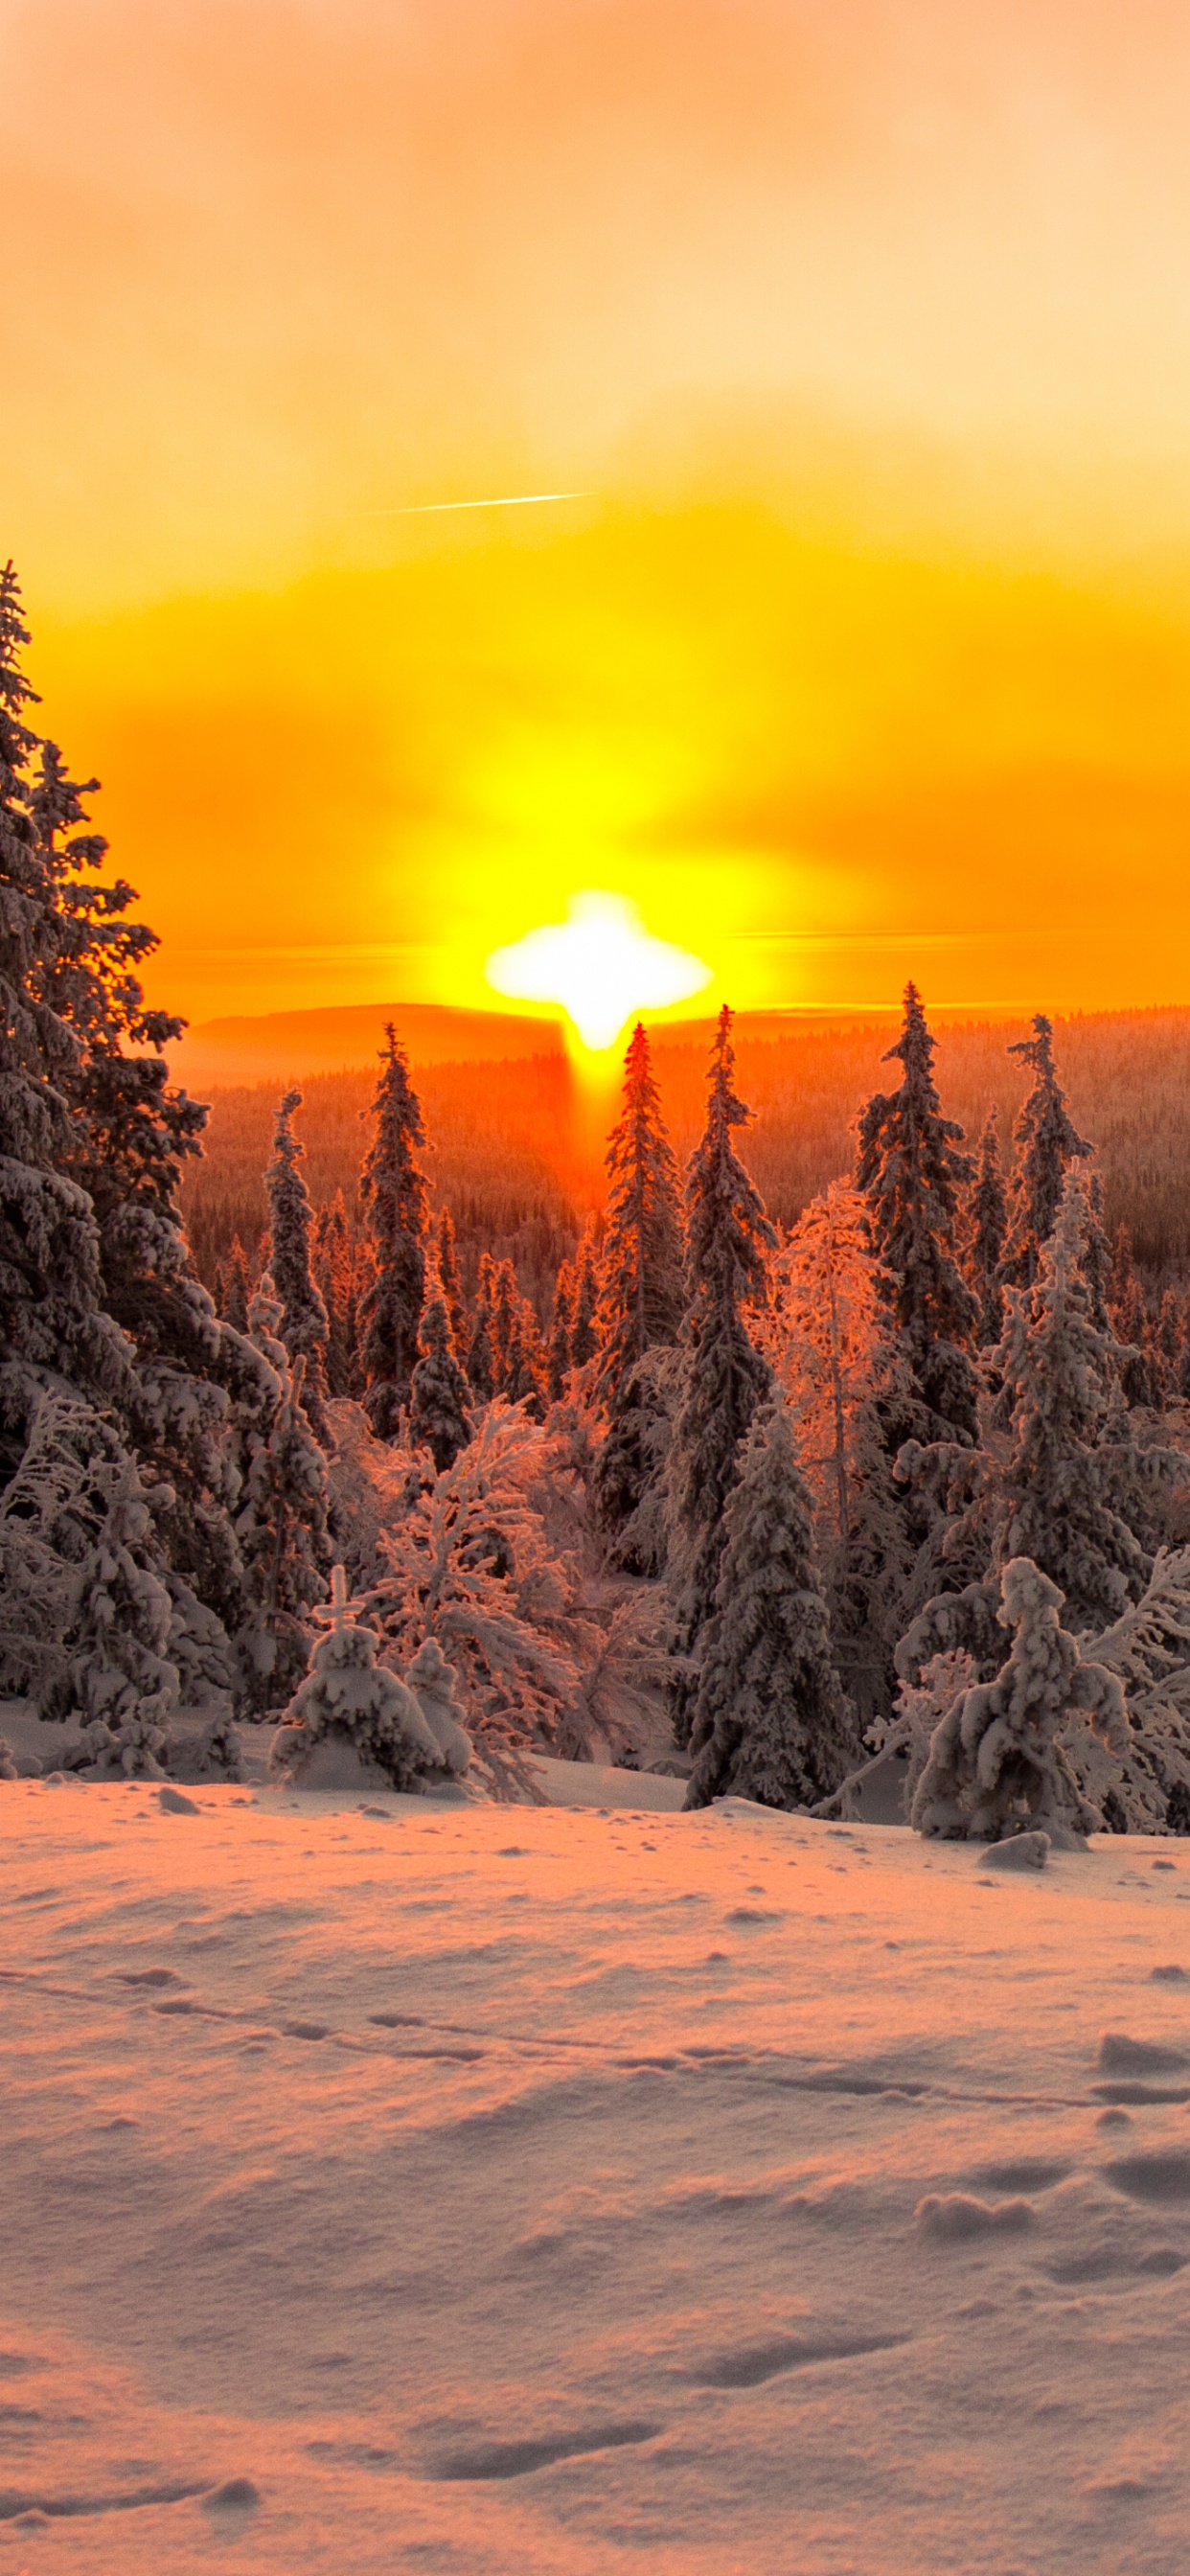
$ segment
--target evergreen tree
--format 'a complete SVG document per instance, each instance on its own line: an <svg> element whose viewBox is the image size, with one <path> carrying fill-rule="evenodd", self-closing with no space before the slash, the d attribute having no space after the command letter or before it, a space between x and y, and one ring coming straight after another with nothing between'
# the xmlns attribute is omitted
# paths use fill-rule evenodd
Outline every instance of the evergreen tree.
<svg viewBox="0 0 1190 2576"><path fill-rule="evenodd" d="M571 1338L571 1363L574 1368L583 1368L595 1356L599 1346L596 1323L599 1300L599 1267L593 1232L588 1224L575 1256Z"/></svg>
<svg viewBox="0 0 1190 2576"><path fill-rule="evenodd" d="M1002 1284L1020 1289L1030 1288L1037 1275L1042 1251L1056 1223L1065 1169L1070 1161L1090 1158L1094 1148L1078 1136L1068 1115L1053 1060L1051 1021L1040 1013L1033 1020L1033 1037L1011 1045L1008 1051L1032 1069L1035 1080L1013 1127L1017 1156L1012 1185L1008 1239L1000 1271Z"/></svg>
<svg viewBox="0 0 1190 2576"><path fill-rule="evenodd" d="M466 1359L466 1374L470 1388L480 1403L490 1402L496 1391L496 1363L492 1340L495 1267L489 1254L480 1255L473 1328Z"/></svg>
<svg viewBox="0 0 1190 2576"><path fill-rule="evenodd" d="M914 983L906 986L903 1030L884 1060L902 1062L903 1082L892 1095L873 1095L859 1121L856 1184L867 1200L874 1252L893 1282L892 1305L911 1365L916 1391L942 1433L969 1440L976 1437L976 1379L967 1352L977 1321L976 1303L959 1270L954 1253L959 1190L972 1177L972 1160L958 1150L963 1131L943 1116L931 1068L935 1046Z"/></svg>
<svg viewBox="0 0 1190 2576"><path fill-rule="evenodd" d="M517 1296L506 1355L504 1391L511 1403L524 1403L532 1419L544 1422L548 1381L548 1363L535 1310L530 1300Z"/></svg>
<svg viewBox="0 0 1190 2576"><path fill-rule="evenodd" d="M1002 1570L999 1622L1013 1632L1010 1655L994 1679L961 1688L936 1730L913 1804L911 1822L923 1835L996 1841L1029 1829L1047 1832L1061 1849L1103 1828L1103 1815L1086 1800L1062 1737L1073 1720L1083 1719L1117 1758L1127 1751L1128 1731L1120 1679L1095 1662L1084 1660L1078 1639L1060 1628L1063 1593L1029 1558L1016 1556Z"/></svg>
<svg viewBox="0 0 1190 2576"><path fill-rule="evenodd" d="M0 574L0 1480L7 1481L20 1462L38 1398L43 1389L73 1390L100 1405L126 1403L131 1391L131 1351L123 1333L103 1309L98 1226L86 1189L66 1175L75 1145L66 1092L77 1075L81 1046L45 993L62 953L63 921L53 867L35 811L40 743L23 718L35 696L20 668L20 650L31 640L21 618L19 589L11 562Z"/></svg>
<svg viewBox="0 0 1190 2576"><path fill-rule="evenodd" d="M327 1391L326 1368L329 1327L326 1307L311 1271L311 1235L315 1215L299 1166L305 1151L293 1131L292 1117L301 1104L303 1095L296 1087L285 1094L276 1115L274 1159L264 1178L271 1219L271 1275L282 1308L279 1331L292 1365L300 1355L304 1360L301 1404L316 1438L326 1447L330 1437L324 1407Z"/></svg>
<svg viewBox="0 0 1190 2576"><path fill-rule="evenodd" d="M799 1465L786 1405L779 1396L756 1413L743 1452L738 1482L726 1503L723 1558L713 1615L704 1638L701 1676L690 1741L696 1757L686 1800L691 1809L728 1793L784 1809L806 1808L834 1792L860 1755L855 1717L832 1664L828 1607L815 1552L812 1501Z"/></svg>
<svg viewBox="0 0 1190 2576"><path fill-rule="evenodd" d="M448 1318L456 1356L460 1358L467 1348L469 1338L467 1313L458 1261L454 1224L450 1207L444 1204L440 1212L436 1240L437 1269Z"/></svg>
<svg viewBox="0 0 1190 2576"><path fill-rule="evenodd" d="M423 1788L428 1778L466 1769L471 1746L456 1724L452 1731L459 1741L450 1760L409 1684L376 1663L381 1639L372 1627L349 1620L344 1569L338 1564L332 1569L332 1604L330 1629L312 1646L307 1673L285 1711L269 1755L272 1777L297 1788L336 1783L335 1757L349 1748L366 1780L368 1770L380 1772L391 1790L406 1792Z"/></svg>
<svg viewBox="0 0 1190 2576"><path fill-rule="evenodd" d="M428 1447L439 1474L449 1468L472 1434L467 1408L472 1393L454 1355L446 1304L442 1295L434 1295L426 1308L421 1324L421 1355L412 1377L409 1431L410 1445Z"/></svg>
<svg viewBox="0 0 1190 2576"><path fill-rule="evenodd" d="M168 1655L174 1604L161 1576L149 1498L135 1465L128 1461L114 1491L102 1529L81 1571L78 1602L69 1638L69 1683L59 1713L81 1720L83 1754L98 1769L134 1775L163 1776L169 1729L177 1715L180 1674Z"/></svg>
<svg viewBox="0 0 1190 2576"><path fill-rule="evenodd" d="M1104 1195L1102 1175L1094 1170L1090 1178L1088 1206L1088 1223L1082 1259L1083 1273L1088 1286L1092 1321L1099 1330L1109 1330L1109 1312L1108 1301L1111 1266L1111 1254L1104 1223Z"/></svg>
<svg viewBox="0 0 1190 2576"><path fill-rule="evenodd" d="M310 1608L325 1597L329 1555L327 1463L300 1407L304 1355L291 1366L279 1333L281 1308L267 1273L256 1290L250 1316L252 1349L265 1366L253 1382L260 1399L254 1422L243 1408L243 1465L236 1531L244 1563L250 1610L237 1639L247 1705L256 1714L284 1705L308 1661Z"/></svg>
<svg viewBox="0 0 1190 2576"><path fill-rule="evenodd" d="M357 1330L357 1294L354 1251L343 1193L340 1187L333 1202L321 1208L315 1218L313 1236L313 1268L327 1317L326 1377L330 1397L337 1399L353 1394Z"/></svg>
<svg viewBox="0 0 1190 2576"><path fill-rule="evenodd" d="M691 1302L685 1323L685 1384L676 1419L670 1466L675 1539L674 1568L679 1644L686 1659L692 1658L713 1611L724 1543L723 1513L738 1474L738 1453L757 1407L771 1391L771 1371L747 1332L743 1309L763 1301L767 1255L777 1240L756 1189L734 1151L731 1134L752 1115L734 1093L730 1010L722 1010L712 1053L706 1128L689 1166L686 1194ZM673 1716L679 1742L688 1741L695 1677L688 1669L674 1687Z"/></svg>
<svg viewBox="0 0 1190 2576"><path fill-rule="evenodd" d="M390 1023L375 1102L376 1133L361 1174L360 1201L375 1260L375 1274L361 1300L366 1410L378 1437L392 1437L400 1410L407 1406L425 1292L425 1238L427 1226L427 1183L412 1150L425 1141L419 1104L409 1082L408 1059Z"/></svg>
<svg viewBox="0 0 1190 2576"><path fill-rule="evenodd" d="M1154 1365L1148 1312L1141 1280L1135 1266L1130 1233L1126 1225L1120 1225L1112 1251L1110 1281L1110 1322L1120 1346L1118 1366L1123 1397L1130 1407L1155 1407L1161 1400L1159 1372Z"/></svg>
<svg viewBox="0 0 1190 2576"><path fill-rule="evenodd" d="M999 1277L1007 1230L1007 1197L1000 1165L998 1110L993 1103L983 1129L968 1210L967 1277L977 1303L976 1338L982 1350L1000 1341L1003 1328L1004 1307L1003 1288Z"/></svg>
<svg viewBox="0 0 1190 2576"><path fill-rule="evenodd" d="M907 1367L889 1307L889 1283L872 1253L865 1203L858 1193L836 1181L804 1211L778 1255L762 1344L790 1401L802 1468L814 1496L835 1653L850 1694L871 1721L887 1704L895 1645L904 1625L910 1548L886 1450L885 1420L903 1418L911 1403Z"/></svg>
<svg viewBox="0 0 1190 2576"><path fill-rule="evenodd" d="M1002 1384L992 1421L994 1445L981 1451L908 1446L898 1461L898 1474L950 1484L951 1514L938 1569L954 1589L929 1603L898 1649L897 1668L908 1677L932 1653L966 1645L985 1661L999 1577L1012 1558L1027 1555L1060 1589L1078 1630L1101 1630L1117 1620L1146 1588L1168 1494L1187 1477L1187 1462L1172 1450L1142 1448L1114 1434L1115 1343L1091 1321L1090 1293L1082 1266L1088 1210L1087 1178L1078 1163L1070 1164L1058 1216L1031 1292L1009 1291L1007 1331L994 1359Z"/></svg>
<svg viewBox="0 0 1190 2576"><path fill-rule="evenodd" d="M517 1333L520 1299L513 1262L506 1258L493 1268L489 1330L491 1343L493 1388L496 1393L507 1394L516 1362L515 1345Z"/></svg>
<svg viewBox="0 0 1190 2576"><path fill-rule="evenodd" d="M559 1402L564 1394L571 1367L571 1299L567 1265L561 1265L555 1283L548 1346L548 1387L551 1401Z"/></svg>
<svg viewBox="0 0 1190 2576"><path fill-rule="evenodd" d="M599 1359L595 1393L613 1414L627 1373L651 1345L676 1342L685 1309L685 1279L678 1174L661 1111L645 1029L638 1022L626 1053L621 1117L610 1138L606 1156L609 1185L600 1295L594 1326Z"/></svg>
<svg viewBox="0 0 1190 2576"><path fill-rule="evenodd" d="M249 1307L251 1295L251 1277L246 1254L238 1233L233 1236L223 1268L220 1310L223 1319L236 1331L242 1334L247 1332Z"/></svg>

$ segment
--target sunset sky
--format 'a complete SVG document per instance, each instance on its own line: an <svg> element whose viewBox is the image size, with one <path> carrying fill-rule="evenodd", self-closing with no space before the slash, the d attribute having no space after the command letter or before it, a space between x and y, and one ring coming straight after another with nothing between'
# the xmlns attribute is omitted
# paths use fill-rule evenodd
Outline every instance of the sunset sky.
<svg viewBox="0 0 1190 2576"><path fill-rule="evenodd" d="M650 932L704 957L715 979L689 1006L888 1003L911 970L937 1004L1060 1008L1190 999L1190 773L1190 12L1149 0L499 0L0 0L0 129L8 228L0 544L22 573L46 724L105 789L94 811L164 941L153 992L193 1016L394 998L492 1004L483 960L592 889L632 898ZM586 497L529 509L394 516L413 504L576 489Z"/></svg>

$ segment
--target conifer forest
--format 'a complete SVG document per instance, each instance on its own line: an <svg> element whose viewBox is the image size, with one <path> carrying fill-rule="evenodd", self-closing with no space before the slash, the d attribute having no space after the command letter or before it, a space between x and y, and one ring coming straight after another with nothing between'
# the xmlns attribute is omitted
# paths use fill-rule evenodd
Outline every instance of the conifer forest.
<svg viewBox="0 0 1190 2576"><path fill-rule="evenodd" d="M183 1024L145 1003L141 973L157 944L91 821L95 783L73 777L24 678L28 632L12 566L0 585L0 1463L0 1691L56 1733L36 1756L3 1744L6 1774L234 1781L264 1727L271 1777L313 1787L372 1776L400 1790L464 1774L497 1803L531 1797L536 1756L684 1779L691 1809L725 1796L846 1821L878 1772L921 1835L954 1839L1190 1834L1190 1303L1177 1253L1142 1264L1112 1207L1097 1143L1072 1117L1059 1038L1043 1013L1001 1047L1010 1114L965 1133L946 1100L948 1042L912 982L875 1091L853 1100L844 1161L811 1191L779 1175L740 1087L731 1010L722 1010L700 1077L699 1133L680 1159L666 1118L664 1047L632 1029L598 1209L500 1203L500 1168L452 1203L407 1053L391 1027L365 1099L355 1163L316 1202L307 1183L303 1089L277 1095L258 1183L266 1222L191 1246L185 1213L205 1161L209 1111L171 1080L166 1057Z"/></svg>

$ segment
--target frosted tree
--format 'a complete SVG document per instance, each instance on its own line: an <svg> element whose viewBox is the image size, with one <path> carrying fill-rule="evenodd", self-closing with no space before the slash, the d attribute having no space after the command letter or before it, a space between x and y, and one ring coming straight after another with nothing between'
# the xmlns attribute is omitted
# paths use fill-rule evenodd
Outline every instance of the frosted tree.
<svg viewBox="0 0 1190 2576"><path fill-rule="evenodd" d="M325 1598L329 1555L327 1462L300 1407L303 1356L291 1368L279 1334L281 1310L267 1273L258 1286L251 1309L252 1343L273 1379L254 1421L245 1421L241 1493L235 1526L244 1565L250 1608L237 1640L242 1669L242 1693L248 1709L258 1714L282 1705L307 1662L311 1607Z"/></svg>
<svg viewBox="0 0 1190 2576"><path fill-rule="evenodd" d="M559 1268L555 1284L547 1348L548 1390L552 1402L559 1402L564 1395L571 1368L571 1293L566 1264Z"/></svg>
<svg viewBox="0 0 1190 2576"><path fill-rule="evenodd" d="M593 1231L588 1223L575 1256L571 1338L571 1363L576 1368L585 1367L595 1356L599 1347L596 1320L599 1301L599 1262Z"/></svg>
<svg viewBox="0 0 1190 2576"><path fill-rule="evenodd" d="M1126 1225L1120 1226L1112 1249L1109 1282L1109 1309L1111 1325L1120 1345L1118 1364L1120 1383L1125 1401L1131 1407L1154 1407L1160 1400L1159 1374L1153 1362L1149 1319L1143 1287L1135 1263L1130 1232Z"/></svg>
<svg viewBox="0 0 1190 2576"><path fill-rule="evenodd" d="M1103 1815L1084 1796L1063 1739L1076 1721L1086 1722L1113 1756L1123 1757L1129 1740L1120 1679L1097 1662L1084 1660L1079 1640L1059 1626L1064 1594L1029 1558L1016 1556L1002 1569L1000 1621L1013 1634L1009 1657L993 1679L962 1688L936 1730L913 1804L912 1823L924 1835L997 1841L1021 1831L1040 1830L1065 1849L1103 1827Z"/></svg>
<svg viewBox="0 0 1190 2576"><path fill-rule="evenodd" d="M897 1668L908 1677L935 1651L965 1645L986 1663L996 1585L1006 1563L1026 1553L1061 1590L1075 1628L1094 1634L1113 1624L1146 1590L1172 1493L1183 1484L1190 1470L1177 1451L1134 1443L1114 1407L1115 1343L1091 1319L1090 1294L1081 1261L1088 1211L1087 1176L1077 1162L1067 1172L1058 1218L1031 1291L1008 1293L1008 1323L994 1362L1002 1382L983 1450L907 1446L897 1461L897 1474L936 1486L946 1510L946 1529L936 1570L951 1586L928 1604L898 1648Z"/></svg>
<svg viewBox="0 0 1190 2576"><path fill-rule="evenodd" d="M960 1190L972 1179L972 1160L959 1151L963 1130L943 1116L932 1069L935 1045L914 983L906 986L902 1032L884 1060L901 1062L904 1078L895 1093L871 1097L859 1120L856 1184L867 1202L874 1252L893 1282L892 1306L912 1369L916 1393L933 1418L937 1436L975 1440L977 1381L968 1353L977 1323L976 1302L960 1271L955 1250Z"/></svg>
<svg viewBox="0 0 1190 2576"><path fill-rule="evenodd" d="M222 1270L220 1285L221 1293L219 1302L221 1317L242 1335L248 1328L248 1313L252 1290L251 1276L246 1253L237 1232L233 1237Z"/></svg>
<svg viewBox="0 0 1190 2576"><path fill-rule="evenodd" d="M114 1497L128 1469L127 1456L114 1420L67 1393L49 1392L36 1397L21 1463L0 1490L0 1695L34 1697L43 1718L61 1717L70 1698L65 1641L72 1629L84 1572Z"/></svg>
<svg viewBox="0 0 1190 2576"><path fill-rule="evenodd" d="M1102 1173L1093 1169L1090 1175L1088 1201L1088 1223L1082 1258L1082 1266L1089 1290L1091 1317L1098 1329L1106 1330L1110 1324L1108 1300L1111 1269L1111 1252L1104 1221L1104 1191Z"/></svg>
<svg viewBox="0 0 1190 2576"><path fill-rule="evenodd" d="M414 1687L377 1663L380 1640L374 1628L350 1620L344 1568L337 1564L332 1571L330 1627L311 1649L309 1669L285 1711L270 1751L271 1777L301 1789L334 1775L334 1756L348 1750L364 1771L373 1770L397 1793L422 1789L429 1781L466 1770L472 1748L456 1718L451 1693L452 1674L440 1657L421 1668L419 1678L440 1722L432 1725Z"/></svg>
<svg viewBox="0 0 1190 2576"><path fill-rule="evenodd" d="M365 1407L378 1437L392 1437L400 1411L408 1405L411 1376L416 1363L426 1276L427 1184L413 1151L425 1141L419 1103L410 1085L408 1059L390 1023L374 1105L376 1132L361 1174L360 1203L376 1266L360 1305L365 1381Z"/></svg>
<svg viewBox="0 0 1190 2576"><path fill-rule="evenodd" d="M713 1611L724 1542L723 1513L738 1474L738 1452L757 1408L770 1394L772 1373L746 1328L745 1308L763 1303L768 1255L777 1241L754 1185L733 1149L732 1135L752 1115L734 1093L730 1011L723 1008L712 1053L706 1128L690 1164L686 1192L690 1304L684 1328L684 1386L674 1425L669 1471L674 1539L672 1570L679 1649L689 1665ZM676 1681L672 1702L678 1742L689 1740L694 1680L688 1668Z"/></svg>
<svg viewBox="0 0 1190 2576"><path fill-rule="evenodd" d="M544 1421L548 1391L548 1361L535 1310L530 1300L518 1295L515 1301L505 1356L503 1390L511 1403L524 1405L533 1420Z"/></svg>
<svg viewBox="0 0 1190 2576"><path fill-rule="evenodd" d="M518 1752L553 1741L559 1721L573 1706L579 1686L570 1633L578 1573L551 1541L533 1497L556 1456L557 1443L499 1399L485 1411L470 1445L379 1539L386 1570L369 1594L367 1608L402 1661L433 1639L456 1672L466 1727L500 1780L516 1779Z"/></svg>
<svg viewBox="0 0 1190 2576"><path fill-rule="evenodd" d="M676 1343L686 1307L684 1254L678 1172L664 1122L645 1029L638 1022L625 1057L622 1114L611 1135L605 1158L608 1186L600 1294L595 1323L598 1357L595 1393L613 1413L625 1377L637 1359L655 1343Z"/></svg>
<svg viewBox="0 0 1190 2576"><path fill-rule="evenodd" d="M858 1193L837 1181L807 1207L777 1256L761 1341L791 1406L802 1468L813 1495L836 1654L853 1697L872 1715L885 1705L893 1652L903 1621L910 1551L886 1452L885 1420L902 1416L910 1399L907 1370L890 1313L889 1282L872 1253L865 1203Z"/></svg>
<svg viewBox="0 0 1190 2576"><path fill-rule="evenodd" d="M1113 1828L1145 1833L1190 1833L1190 1546L1158 1550L1145 1592L1106 1630L1081 1644L1097 1661L1119 1677L1125 1694L1129 1735L1118 1773L1101 1797L1106 1820Z"/></svg>
<svg viewBox="0 0 1190 2576"><path fill-rule="evenodd" d="M411 1444L429 1449L439 1474L449 1468L472 1434L469 1413L471 1390L454 1354L449 1320L444 1297L433 1295L422 1317L419 1359L412 1378L409 1429Z"/></svg>
<svg viewBox="0 0 1190 2576"><path fill-rule="evenodd" d="M728 1793L784 1809L807 1808L832 1792L852 1767L861 1749L855 1718L832 1663L828 1606L815 1551L812 1501L799 1464L787 1407L779 1397L756 1413L745 1444L738 1482L726 1505L723 1556L714 1612L703 1639L701 1674L690 1740L695 1759L685 1804L695 1808Z"/></svg>
<svg viewBox="0 0 1190 2576"><path fill-rule="evenodd" d="M327 1319L326 1376L329 1395L333 1400L351 1395L356 1385L355 1368L358 1334L357 1312L359 1288L355 1250L342 1189L338 1189L333 1201L319 1209L315 1217L312 1244L312 1265Z"/></svg>
<svg viewBox="0 0 1190 2576"><path fill-rule="evenodd" d="M1000 1273L1007 1231L1008 1201L1001 1168L997 1107L993 1103L981 1134L975 1172L967 1207L966 1274L977 1303L976 1338L981 1349L999 1342L1003 1330L1004 1300Z"/></svg>
<svg viewBox="0 0 1190 2576"><path fill-rule="evenodd" d="M1066 1167L1073 1160L1089 1159L1094 1149L1078 1135L1070 1119L1054 1065L1051 1021L1040 1013L1033 1020L1033 1037L1012 1044L1008 1051L1032 1070L1035 1079L1014 1125L1016 1160L1011 1190L1008 1237L1000 1273L1003 1285L1028 1290L1037 1276L1043 1248L1056 1223Z"/></svg>
<svg viewBox="0 0 1190 2576"><path fill-rule="evenodd" d="M180 1676L168 1653L174 1605L159 1568L150 1499L135 1465L128 1461L120 1475L96 1541L80 1571L78 1596L68 1640L68 1682L59 1704L62 1713L81 1722L83 1755L100 1770L161 1777L166 1765L169 1730L177 1715Z"/></svg>
<svg viewBox="0 0 1190 2576"><path fill-rule="evenodd" d="M19 589L11 562L0 573L0 1480L19 1465L38 1398L44 1391L72 1389L100 1405L126 1402L131 1391L131 1348L103 1307L98 1226L86 1189L65 1174L75 1147L66 1093L79 1065L80 1043L45 996L61 952L63 928L55 871L34 806L40 774L38 738L23 719L35 696L20 667L21 649L31 640L22 620Z"/></svg>
<svg viewBox="0 0 1190 2576"><path fill-rule="evenodd" d="M456 1354L460 1356L466 1352L469 1337L467 1312L458 1259L454 1225L450 1207L443 1204L439 1218L435 1243L437 1270Z"/></svg>
<svg viewBox="0 0 1190 2576"><path fill-rule="evenodd" d="M506 1258L494 1266L492 1274L489 1330L491 1343L494 1392L507 1394L514 1361L514 1347L517 1335L520 1301L514 1265Z"/></svg>
<svg viewBox="0 0 1190 2576"><path fill-rule="evenodd" d="M330 1437L325 1412L329 1329L327 1310L312 1272L310 1243L315 1216L300 1167L305 1151L294 1132L293 1117L303 1100L300 1089L287 1090L276 1113L274 1158L264 1178L271 1219L271 1274L281 1307L279 1333L291 1363L303 1357L302 1408L318 1441L325 1447Z"/></svg>
<svg viewBox="0 0 1190 2576"><path fill-rule="evenodd" d="M490 1401L496 1391L496 1363L492 1339L495 1265L488 1253L480 1256L472 1335L467 1347L466 1373L471 1390L480 1403Z"/></svg>

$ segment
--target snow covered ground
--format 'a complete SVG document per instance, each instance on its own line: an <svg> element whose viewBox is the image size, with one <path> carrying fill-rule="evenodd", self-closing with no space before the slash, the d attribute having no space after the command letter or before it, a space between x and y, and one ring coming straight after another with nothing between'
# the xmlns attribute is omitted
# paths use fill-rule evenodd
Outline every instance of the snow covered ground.
<svg viewBox="0 0 1190 2576"><path fill-rule="evenodd" d="M1190 2459L1185 2414L1190 2262L1190 1852L1181 1843L1105 1840L1032 1876L878 1825L834 1827L731 1803L687 1817L680 1782L602 1775L602 1805L517 1809L390 1798L362 1804L241 1789L33 1781L1 1786L4 2059L0 2201L0 2571L194 2569L602 2576L621 2568L724 2576L1047 2576L1059 2570L1182 2576L1190 2557Z"/></svg>

